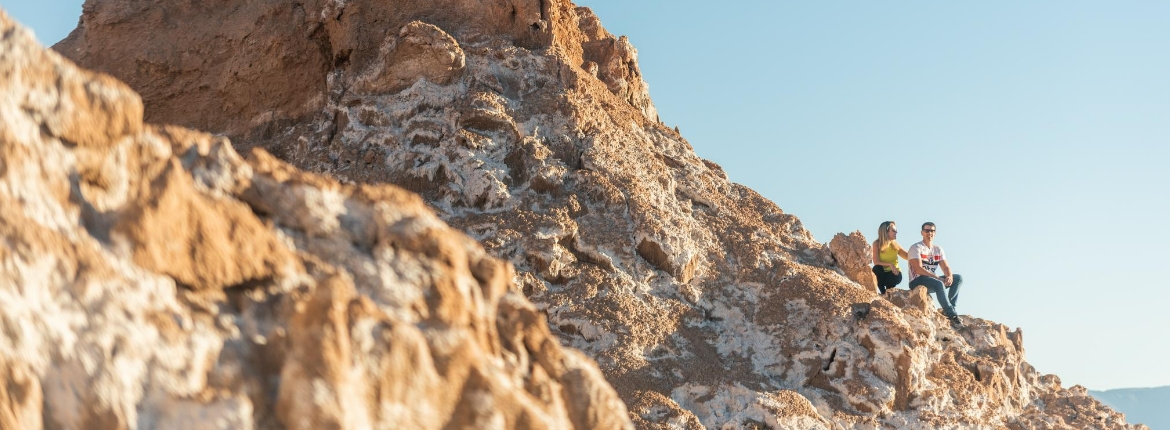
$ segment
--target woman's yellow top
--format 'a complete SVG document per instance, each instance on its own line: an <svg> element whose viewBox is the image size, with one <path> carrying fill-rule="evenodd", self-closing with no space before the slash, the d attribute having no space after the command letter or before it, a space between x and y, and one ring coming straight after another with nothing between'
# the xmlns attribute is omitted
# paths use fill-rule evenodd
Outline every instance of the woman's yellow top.
<svg viewBox="0 0 1170 430"><path fill-rule="evenodd" d="M898 261L899 253L898 251L900 247L898 246L896 241L889 241L886 246L879 251L879 261L892 264L897 265ZM888 266L883 266L884 271L889 272L893 270Z"/></svg>

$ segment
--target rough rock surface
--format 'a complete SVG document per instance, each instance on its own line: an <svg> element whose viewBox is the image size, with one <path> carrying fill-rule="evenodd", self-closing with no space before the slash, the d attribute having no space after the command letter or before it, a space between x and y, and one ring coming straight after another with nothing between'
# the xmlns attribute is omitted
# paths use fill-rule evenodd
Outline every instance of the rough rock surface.
<svg viewBox="0 0 1170 430"><path fill-rule="evenodd" d="M1025 362L1021 331L972 317L961 331L951 328L920 289L883 298L849 280L835 262L865 250L832 252L802 228L800 221L750 189L730 182L719 166L698 157L682 136L658 122L630 42L607 33L592 12L563 0L436 1L312 0L292 4L274 0L234 1L227 7L206 8L180 1L89 0L78 30L55 48L78 62L118 76L144 95L148 118L225 133L241 148L262 147L295 166L355 183L393 183L419 193L447 222L476 238L492 253L517 265L516 279L562 341L592 356L626 403L633 422L642 428L1130 428L1121 417L1076 388L1064 389L1055 377L1041 374Z"/></svg>
<svg viewBox="0 0 1170 430"><path fill-rule="evenodd" d="M590 358L560 345L535 307L514 287L512 265L490 256L470 238L446 226L417 195L390 185L343 185L332 179L299 171L258 149L243 160L227 139L177 127L145 124L141 98L115 78L78 69L55 53L37 46L31 34L17 26L0 10L0 304L0 429L333 429L632 428L626 408Z"/></svg>
<svg viewBox="0 0 1170 430"><path fill-rule="evenodd" d="M876 278L871 270L872 264L872 247L858 230L848 235L841 233L836 234L833 239L829 242L828 246L834 259L834 264L842 270L846 277L860 285L867 291L878 291Z"/></svg>

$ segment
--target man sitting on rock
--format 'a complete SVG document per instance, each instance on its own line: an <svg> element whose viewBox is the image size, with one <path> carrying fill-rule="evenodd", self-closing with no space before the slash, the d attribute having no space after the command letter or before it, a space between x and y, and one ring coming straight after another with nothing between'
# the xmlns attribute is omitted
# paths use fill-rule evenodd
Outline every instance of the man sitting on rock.
<svg viewBox="0 0 1170 430"><path fill-rule="evenodd" d="M953 324L958 325L962 324L954 308L962 280L960 275L952 273L942 248L932 242L936 232L936 225L932 222L927 222L922 225L921 233L924 240L913 245L908 250L911 275L909 285L910 289L920 286L926 286L930 292L935 294L944 314ZM936 275L936 271L941 265L943 277Z"/></svg>

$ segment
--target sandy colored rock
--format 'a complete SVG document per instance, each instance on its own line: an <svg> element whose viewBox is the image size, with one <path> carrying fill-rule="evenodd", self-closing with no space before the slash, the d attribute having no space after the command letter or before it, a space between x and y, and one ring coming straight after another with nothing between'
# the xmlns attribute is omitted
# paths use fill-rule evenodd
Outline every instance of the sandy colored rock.
<svg viewBox="0 0 1170 430"><path fill-rule="evenodd" d="M872 262L871 246L859 230L847 235L840 233L836 234L828 245L836 265L842 269L847 278L860 285L866 291L878 291L876 278L871 270Z"/></svg>
<svg viewBox="0 0 1170 430"><path fill-rule="evenodd" d="M364 81L357 82L355 91L375 93L390 93L397 92L413 84L420 78L442 85L450 84L465 67L465 55L453 38L435 26L417 21L404 25L398 34L389 35L383 42L379 52L380 61L376 61L370 66L371 71Z"/></svg>
<svg viewBox="0 0 1170 430"><path fill-rule="evenodd" d="M1099 429L1133 428L1120 416L1075 388L1063 388L1026 363L1020 331L973 317L957 332L935 309L922 290L896 292L885 298L851 280L863 266L865 239L846 235L838 251L815 240L797 218L748 188L732 183L718 165L700 158L676 130L659 123L629 41L606 32L593 12L566 1L311 1L294 5L262 0L206 11L176 0L148 4L114 0L87 3L80 28L55 48L81 63L121 78L143 94L147 119L200 127L229 136L239 149L259 147L294 167L339 179L339 184L295 170L257 152L250 165L267 167L236 195L278 227L301 254L310 253L338 271L304 269L315 277L347 276L387 314L411 318L452 317L475 301L437 302L360 288L386 279L428 279L430 262L413 271L385 273L380 265L342 264L397 251L399 246L439 252L412 240L384 238L393 222L369 222L376 204L347 203L377 184L392 183L414 192L445 221L483 244L487 253L511 262L517 271L507 273L533 305L511 306L518 293L481 296L503 309L528 309L494 320L506 361L529 371L529 381L590 373L561 370L576 354L553 354L554 337L591 357L628 407L629 418L642 428L1039 428L1047 424ZM446 360L427 361L421 341L403 334L388 345L407 345L378 359L423 364L407 385L428 394L449 364L474 353L453 350ZM589 402L562 395L570 422L588 426L614 422L592 418L618 401L582 384L561 392L588 393ZM452 422L492 426L508 408L486 403L461 405ZM467 370L465 399L493 391L490 372ZM346 403L327 398L314 426L349 420ZM474 290L433 279L428 288L443 298ZM516 383L535 399L557 399L554 389ZM489 351L490 333L467 329L464 334ZM511 325L531 319L547 319L548 328L521 329ZM548 337L519 341L516 334L548 329ZM285 395L278 410L296 409L301 400ZM308 325L328 327L342 320L320 316ZM148 43L134 38L154 28L158 38ZM388 390L408 411L413 399ZM307 367L289 375L320 375ZM492 327L472 318L465 327ZM1072 402L1076 408L1056 405L1051 399ZM409 427L411 414L394 415Z"/></svg>
<svg viewBox="0 0 1170 430"><path fill-rule="evenodd" d="M477 242L444 224L418 196L391 185L353 185L298 170L258 149L241 158L227 139L181 127L144 124L140 97L114 78L86 71L44 48L0 10L0 262L0 429L459 429L463 428L588 429L632 428L625 406L591 359L560 345L535 307L516 290L512 265L490 256ZM120 5L127 21L143 11Z"/></svg>

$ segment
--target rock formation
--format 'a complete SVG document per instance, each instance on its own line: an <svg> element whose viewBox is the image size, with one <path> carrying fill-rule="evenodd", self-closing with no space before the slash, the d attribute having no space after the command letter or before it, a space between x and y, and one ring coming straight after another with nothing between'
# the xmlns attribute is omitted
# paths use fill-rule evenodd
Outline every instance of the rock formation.
<svg viewBox="0 0 1170 430"><path fill-rule="evenodd" d="M232 317L209 317L206 329L180 318L176 338L237 327L233 356L209 381L261 378L249 388L220 389L197 399L227 411L249 398L249 410L274 410L277 418L305 412L348 428L361 428L351 417L370 415L342 400L327 400L314 409L279 387L320 380L347 388L363 370L395 399L416 399L448 382L428 375L397 389L393 363L423 363L428 355L400 352L396 359L362 360L357 370L335 371L328 364L378 351L366 308L416 323L390 326L404 331L430 329L424 318L438 318L462 328L469 346L439 351L448 338L413 334L411 345L449 354L437 362L485 366L453 382L456 391L490 385L497 400L449 410L479 425L536 415L581 423L618 410L586 361L539 335L545 317L557 339L595 359L641 428L1131 428L1121 416L1092 399L1079 387L1063 388L1056 376L1040 374L1025 361L1021 331L973 317L958 331L947 324L922 289L880 297L844 276L866 253L845 241L835 251L813 239L799 221L753 191L729 181L719 166L698 157L681 135L659 123L629 41L607 33L590 10L563 0L233 1L212 7L181 1L89 0L78 29L55 48L78 63L119 77L144 96L146 119L222 133L241 151L261 147L294 167L338 178L341 183L299 172L256 151L247 162L229 162L227 142L217 138L174 148L172 161L126 198L119 178L79 174L79 195L92 202L72 232L127 262L120 266L178 283L176 296ZM196 258L203 254L135 243L162 240L154 223L214 230L201 213L246 217L250 211L259 221L239 228L276 237L248 239L248 263L231 256L206 261L238 265L203 271L198 265L166 264L150 255ZM416 192L446 222L481 242L489 253L516 264L513 275L465 242L458 260L435 255L402 220L430 219L414 199L380 183L391 183ZM90 166L138 160L131 149L115 149L87 159ZM173 183L197 191L192 203L151 188ZM178 364L140 361L119 368L172 373ZM459 265L459 282L431 278L434 264ZM248 355L247 342L283 345L276 357ZM12 380L36 381L48 366L10 370ZM402 205L420 214L379 223L380 214ZM505 380L545 403L504 397ZM510 276L536 307L498 287ZM349 341L321 351L310 345L340 337L349 326ZM236 237L188 233L174 236L215 242ZM173 128L144 128L143 135L182 135ZM383 285L410 281L427 295ZM84 153L88 146L62 142L60 150ZM551 365L536 355L561 350ZM158 202L139 209L120 209L139 201ZM467 297L457 306L438 303L453 297ZM463 361L464 354L502 359ZM70 367L69 377L93 369ZM405 406L386 412L411 416ZM390 233L417 239L383 239Z"/></svg>
<svg viewBox="0 0 1170 430"><path fill-rule="evenodd" d="M877 280L871 269L872 258L871 253L871 246L858 230L848 235L839 232L828 244L830 251L834 258L834 262L842 271L846 277L860 285L867 291L878 291Z"/></svg>
<svg viewBox="0 0 1170 430"><path fill-rule="evenodd" d="M0 429L329 429L632 428L624 405L591 360L557 342L539 311L515 288L513 266L490 256L470 238L446 226L418 196L390 185L349 185L298 170L257 148L242 159L227 139L183 128L143 123L143 101L124 84L108 76L81 70L55 53L37 46L31 34L17 26L0 10L0 304Z"/></svg>

